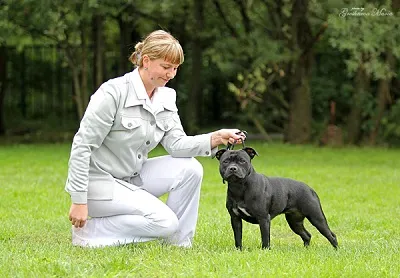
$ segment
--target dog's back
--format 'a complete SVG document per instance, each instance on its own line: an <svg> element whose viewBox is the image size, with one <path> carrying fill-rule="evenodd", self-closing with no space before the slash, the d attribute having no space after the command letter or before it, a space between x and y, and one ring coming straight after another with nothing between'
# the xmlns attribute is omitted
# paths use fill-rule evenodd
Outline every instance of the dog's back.
<svg viewBox="0 0 400 278"><path fill-rule="evenodd" d="M303 208L309 205L309 200L319 200L319 199L316 193L313 189L303 182L297 181L289 178L275 177L265 177L269 188L269 193L273 199L271 203L270 214L274 217L279 214L284 213L295 210L298 210L303 213Z"/></svg>

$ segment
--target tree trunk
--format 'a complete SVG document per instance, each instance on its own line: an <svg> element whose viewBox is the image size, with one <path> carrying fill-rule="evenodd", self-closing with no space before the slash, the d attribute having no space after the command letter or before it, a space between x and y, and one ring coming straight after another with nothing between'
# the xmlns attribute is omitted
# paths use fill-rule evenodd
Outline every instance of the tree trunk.
<svg viewBox="0 0 400 278"><path fill-rule="evenodd" d="M93 81L93 86L95 90L104 82L104 59L105 45L103 29L104 23L104 17L101 15L95 15L92 20L93 32L94 54Z"/></svg>
<svg viewBox="0 0 400 278"><path fill-rule="evenodd" d="M85 107L83 103L82 102L82 97L80 81L80 77L79 70L73 58L74 57L72 51L72 49L67 47L65 50L68 64L71 70L72 79L73 83L73 99L76 105L78 119L82 119L84 112Z"/></svg>
<svg viewBox="0 0 400 278"><path fill-rule="evenodd" d="M384 113L386 109L386 105L388 102L388 97L390 93L390 80L382 79L379 82L377 96L377 103L376 114L373 120L373 127L369 137L369 144L372 145L376 145L376 143L379 131L380 123L382 119Z"/></svg>
<svg viewBox="0 0 400 278"><path fill-rule="evenodd" d="M128 44L129 46L131 42L130 38L131 28L131 24L123 20L122 15L120 15L117 20L118 20L119 27L120 33L120 54L118 68L118 75L122 75L128 71L128 59L131 53L129 53L128 48ZM134 46L136 45L132 45L132 53L134 50Z"/></svg>
<svg viewBox="0 0 400 278"><path fill-rule="evenodd" d="M194 134L199 131L200 108L202 101L201 96L202 88L202 58L203 48L202 46L203 42L201 37L197 33L191 40L192 55L191 76L191 89L188 96L189 101L186 107L186 120L188 133ZM195 22L194 29L199 31L203 30L204 26L204 4L203 0L196 0L194 3L194 12Z"/></svg>
<svg viewBox="0 0 400 278"><path fill-rule="evenodd" d="M21 83L20 90L20 98L19 107L22 115L26 120L27 116L27 93L26 86L27 88L26 82L27 84L26 73L27 69L26 56L26 50L23 50L21 54L21 65L22 63L20 74Z"/></svg>
<svg viewBox="0 0 400 278"><path fill-rule="evenodd" d="M71 69L72 73L73 84L74 94L73 98L76 104L78 116L78 119L82 119L84 113L85 107L83 102L82 101L82 96L80 84L79 79L79 72L76 68L72 68L74 69Z"/></svg>
<svg viewBox="0 0 400 278"><path fill-rule="evenodd" d="M0 136L5 135L6 131L5 125L4 114L4 102L6 90L7 82L7 54L6 47L4 46L0 46Z"/></svg>
<svg viewBox="0 0 400 278"><path fill-rule="evenodd" d="M378 90L377 97L377 110L374 119L373 118L374 125L369 137L369 142L371 145L375 145L378 137L381 121L386 110L386 106L390 103L391 99L390 94L391 78L383 79L379 80ZM391 70L395 70L395 65L396 61L394 56L391 50L387 50L386 55L386 62Z"/></svg>
<svg viewBox="0 0 400 278"><path fill-rule="evenodd" d="M309 143L311 136L311 108L311 96L309 86L311 75L312 60L313 56L310 43L313 39L309 23L307 18L308 0L295 0L292 9L291 27L292 33L292 41L290 44L294 53L299 53L300 56L290 64L288 77L289 81L289 120L285 130L285 141L291 143L298 144Z"/></svg>
<svg viewBox="0 0 400 278"><path fill-rule="evenodd" d="M348 118L347 143L352 144L359 144L361 137L361 132L362 116L363 102L367 95L369 90L369 77L366 72L364 66L364 59L361 63L356 75L354 82L355 82L355 90L353 94L352 101L353 104Z"/></svg>
<svg viewBox="0 0 400 278"><path fill-rule="evenodd" d="M88 57L87 52L88 48L87 37L88 33L87 31L87 27L83 26L81 28L81 62L82 60L81 68L82 66L81 75L81 100L83 107L84 111L85 110L89 101L88 82ZM82 118L83 114L83 112L81 116L80 118Z"/></svg>

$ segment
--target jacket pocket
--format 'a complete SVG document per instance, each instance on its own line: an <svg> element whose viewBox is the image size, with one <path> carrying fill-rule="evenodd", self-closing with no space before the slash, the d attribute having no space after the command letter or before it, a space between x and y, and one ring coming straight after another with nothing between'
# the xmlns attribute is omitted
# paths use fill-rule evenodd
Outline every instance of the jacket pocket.
<svg viewBox="0 0 400 278"><path fill-rule="evenodd" d="M121 121L119 127L115 129L113 133L108 136L113 143L116 148L120 148L125 145L130 147L139 146L142 144L145 137L146 136L147 124L143 119L136 117L131 117L121 116Z"/></svg>
<svg viewBox="0 0 400 278"><path fill-rule="evenodd" d="M142 120L140 119L133 118L127 117L122 116L121 119L121 125L125 128L129 130L132 130L138 127L142 124Z"/></svg>
<svg viewBox="0 0 400 278"><path fill-rule="evenodd" d="M172 118L165 118L161 119L157 119L156 123L158 128L165 132L166 132L172 129L176 123L175 122Z"/></svg>

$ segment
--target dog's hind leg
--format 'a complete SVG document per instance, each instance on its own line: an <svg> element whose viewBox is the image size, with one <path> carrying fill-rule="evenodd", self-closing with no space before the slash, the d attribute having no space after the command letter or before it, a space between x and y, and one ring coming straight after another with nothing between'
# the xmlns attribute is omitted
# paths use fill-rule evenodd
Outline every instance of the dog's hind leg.
<svg viewBox="0 0 400 278"><path fill-rule="evenodd" d="M325 237L326 237L333 247L336 249L338 246L336 235L331 231L329 227L325 216L318 196L314 190L311 190L311 194L310 199L308 203L308 206L304 206L301 211L311 223L312 225L316 227L319 232Z"/></svg>
<svg viewBox="0 0 400 278"><path fill-rule="evenodd" d="M335 249L338 247L338 244L336 236L330 229L324 214L321 208L320 207L317 213L315 212L307 216L306 216L313 226L315 226L320 233L328 239L328 240Z"/></svg>
<svg viewBox="0 0 400 278"><path fill-rule="evenodd" d="M306 218L311 222L311 224L315 226L322 235L326 237L331 244L335 249L338 247L338 244L336 236L330 229L324 216L323 218L320 217L316 217L313 215Z"/></svg>
<svg viewBox="0 0 400 278"><path fill-rule="evenodd" d="M302 238L305 247L309 246L311 238L311 234L305 229L304 224L303 225L305 216L301 214L292 212L293 213L286 213L285 216L288 223L293 232L300 236Z"/></svg>

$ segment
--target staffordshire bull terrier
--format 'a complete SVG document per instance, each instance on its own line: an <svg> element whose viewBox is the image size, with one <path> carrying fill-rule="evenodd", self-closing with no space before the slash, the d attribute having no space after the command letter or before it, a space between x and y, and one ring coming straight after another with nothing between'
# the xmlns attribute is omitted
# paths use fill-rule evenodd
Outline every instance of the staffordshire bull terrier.
<svg viewBox="0 0 400 278"><path fill-rule="evenodd" d="M273 218L280 214L285 214L286 219L292 231L301 237L306 247L310 244L311 234L305 229L303 224L304 218L307 218L318 230L322 235L326 237L335 249L338 245L335 234L330 229L322 209L319 198L314 190L304 183L287 178L275 177L268 177L264 175L256 173L251 163L251 161L257 153L254 149L247 147L240 150L233 150L221 149L216 153L216 157L220 162L219 170L224 182L227 181L228 185L226 207L230 215L236 248L242 249L242 219L250 223L260 225L262 248L270 248L270 223Z"/></svg>

